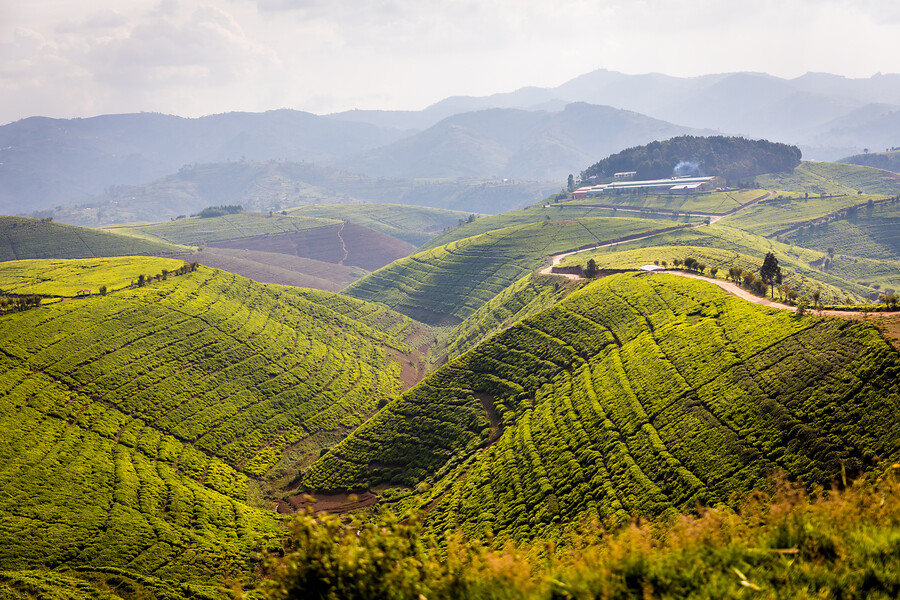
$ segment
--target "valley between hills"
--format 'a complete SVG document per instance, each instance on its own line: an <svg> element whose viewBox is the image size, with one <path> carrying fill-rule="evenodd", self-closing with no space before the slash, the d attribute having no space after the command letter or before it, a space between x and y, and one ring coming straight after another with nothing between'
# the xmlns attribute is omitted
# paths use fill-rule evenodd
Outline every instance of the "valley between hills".
<svg viewBox="0 0 900 600"><path fill-rule="evenodd" d="M0 597L13 599L336 598L890 598L900 593L900 434L900 234L900 175L871 166L801 161L799 150L784 144L686 136L622 151L586 168L572 187L497 215L402 204L336 202L259 212L224 204L161 222L120 223L91 228L23 216L0 216L0 537ZM729 175L727 183L687 194L646 184L641 169L668 165L666 152L703 161ZM621 180L621 165L633 165L630 190L600 189Z"/></svg>

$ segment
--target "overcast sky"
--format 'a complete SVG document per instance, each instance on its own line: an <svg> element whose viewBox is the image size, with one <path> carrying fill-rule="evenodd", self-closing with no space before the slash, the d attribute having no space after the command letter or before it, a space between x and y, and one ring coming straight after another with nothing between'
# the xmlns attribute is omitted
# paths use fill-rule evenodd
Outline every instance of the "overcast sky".
<svg viewBox="0 0 900 600"><path fill-rule="evenodd" d="M419 109L450 95L485 95L530 85L550 87L600 67L630 73L658 72L681 76L752 70L790 78L816 70L854 77L900 72L900 1L889 0L509 0L0 0L0 124L34 115L65 117L147 111L193 116L239 110L256 111L287 107L321 114L354 108Z"/></svg>

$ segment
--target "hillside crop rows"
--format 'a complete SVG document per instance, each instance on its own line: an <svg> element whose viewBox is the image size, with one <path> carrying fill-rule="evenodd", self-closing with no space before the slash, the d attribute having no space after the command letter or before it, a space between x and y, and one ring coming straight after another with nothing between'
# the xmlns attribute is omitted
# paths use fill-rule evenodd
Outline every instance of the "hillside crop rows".
<svg viewBox="0 0 900 600"><path fill-rule="evenodd" d="M89 258L109 256L142 255L150 255L177 252L184 248L164 243L138 239L130 237L37 219L22 217L0 216L0 261L54 258Z"/></svg>
<svg viewBox="0 0 900 600"><path fill-rule="evenodd" d="M601 196L570 201L566 201L567 205L591 204L608 205L615 205L624 207L662 209L684 213L698 212L716 214L723 214L745 205L766 195L766 190L758 189L748 189L698 194L621 193L608 193Z"/></svg>
<svg viewBox="0 0 900 600"><path fill-rule="evenodd" d="M892 260L900 260L900 203L874 204L871 210L860 209L854 218L841 219L811 227L801 228L790 232L784 236L790 242L824 252L830 247L835 249L837 253L866 258Z"/></svg>
<svg viewBox="0 0 900 600"><path fill-rule="evenodd" d="M761 176L756 179L758 185L763 188L791 192L832 195L856 195L858 191L867 194L884 194L891 195L900 193L900 175L887 171L870 167L836 163L818 162L804 162L791 172L773 174Z"/></svg>
<svg viewBox="0 0 900 600"><path fill-rule="evenodd" d="M416 246L420 246L446 229L457 225L459 221L468 218L470 213L420 206L393 204L319 204L291 209L287 212L292 216L337 219L369 228L410 243Z"/></svg>
<svg viewBox="0 0 900 600"><path fill-rule="evenodd" d="M706 263L707 267L717 266L721 272L724 265L717 263L716 257L723 256L728 257L732 253L758 258L757 271L766 252L773 252L784 270L791 272L790 285L802 293L809 295L816 290L820 290L823 303L843 303L847 294L859 301L872 294L874 290L855 281L846 280L834 274L815 268L809 264L822 259L822 254L797 246L791 246L735 228L716 224L707 227L683 229L611 247L587 251L566 257L562 265L583 264L591 258L605 264L609 261L604 256L641 248L648 249L647 253L637 255L647 258L646 264L655 260L666 260L671 266L673 258L683 259L690 254L699 259L701 248L708 248L710 258ZM614 264L635 266L629 261L620 263L615 259L609 259Z"/></svg>
<svg viewBox="0 0 900 600"><path fill-rule="evenodd" d="M722 220L721 224L736 227L761 236L770 236L794 226L855 206L863 206L870 200L883 200L884 196L859 195L855 194L821 198L815 197L811 198L788 196L775 197Z"/></svg>
<svg viewBox="0 0 900 600"><path fill-rule="evenodd" d="M114 258L78 259L40 259L0 262L0 289L7 293L20 294L35 294L47 296L75 297L84 289L96 295L102 285L110 292L134 285L140 275L155 276L165 270L173 272L184 265L184 261L167 258L151 257L128 257L124 259Z"/></svg>
<svg viewBox="0 0 900 600"><path fill-rule="evenodd" d="M505 228L461 240L409 256L371 274L347 288L346 293L356 298L384 303L390 307L427 323L458 323L517 280L536 268L545 256L586 245L609 241L647 231L663 229L660 222L637 219L595 219L551 221Z"/></svg>
<svg viewBox="0 0 900 600"><path fill-rule="evenodd" d="M695 503L731 502L755 489L766 489L776 468L807 485L827 485L844 470L851 476L898 457L900 445L893 432L900 400L900 359L870 324L794 317L788 312L756 307L707 284L664 275L610 276L572 294L558 304L508 329L443 367L377 415L310 468L303 481L311 487L359 487L387 481L408 486L426 482L420 505L430 505L429 519L437 528L451 530L459 526L470 536L488 531L518 539L554 535L554 528L580 517L622 522L634 515L691 509ZM481 453L492 438L491 414L481 405L484 397L490 398L504 430L499 440Z"/></svg>
<svg viewBox="0 0 900 600"><path fill-rule="evenodd" d="M385 346L406 352L407 345L312 298L265 287L231 274L203 269L196 273L99 298L65 304L0 319L3 354L69 389L120 411L193 445L199 453L215 456L249 474L261 477L279 458L283 449L320 430L346 430L360 423L384 399L399 391L399 365L386 359Z"/></svg>
<svg viewBox="0 0 900 600"><path fill-rule="evenodd" d="M288 233L337 224L334 219L323 219L308 217L285 216L280 214L268 215L260 213L242 212L209 218L193 217L158 223L117 225L104 227L106 231L176 244L197 246L210 242L263 235Z"/></svg>

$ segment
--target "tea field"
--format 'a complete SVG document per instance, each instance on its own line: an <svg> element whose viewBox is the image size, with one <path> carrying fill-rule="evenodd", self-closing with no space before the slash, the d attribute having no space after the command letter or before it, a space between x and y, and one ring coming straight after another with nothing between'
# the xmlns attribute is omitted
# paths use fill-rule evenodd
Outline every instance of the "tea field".
<svg viewBox="0 0 900 600"><path fill-rule="evenodd" d="M92 229L57 223L44 219L36 219L24 217L0 216L0 262L14 260L57 258L89 258L113 256L142 255L155 255L183 251L183 247L157 241L143 240Z"/></svg>
<svg viewBox="0 0 900 600"><path fill-rule="evenodd" d="M338 224L338 220L307 217L286 216L279 213L270 215L262 213L241 212L208 218L192 217L157 223L143 223L105 226L104 231L175 244L193 246L199 246L210 242L263 235L271 235L287 233Z"/></svg>
<svg viewBox="0 0 900 600"><path fill-rule="evenodd" d="M596 197L565 201L566 206L591 205L608 205L635 208L660 209L680 213L688 213L725 214L766 196L768 193L766 189L742 189L696 194L666 194L637 192L633 193L606 193Z"/></svg>
<svg viewBox="0 0 900 600"><path fill-rule="evenodd" d="M425 508L430 526L449 533L459 527L469 536L495 535L512 539L552 538L578 517L622 524L637 515L653 515L736 501L754 490L768 489L777 470L808 486L828 486L843 471L849 478L900 458L900 446L893 427L900 405L900 357L869 323L810 317L751 305L708 284L665 275L614 275L576 291L551 308L519 322L442 367L358 429L305 472L304 483L313 488L358 488L387 482L419 490L384 495L400 509Z"/></svg>
<svg viewBox="0 0 900 600"><path fill-rule="evenodd" d="M762 188L803 194L832 195L879 194L894 195L900 193L900 174L871 167L837 163L804 161L791 172L773 174L756 177L757 185Z"/></svg>
<svg viewBox="0 0 900 600"><path fill-rule="evenodd" d="M589 218L577 220L549 221L504 228L454 242L400 259L352 284L344 291L350 296L369 301L381 302L398 311L429 324L457 324L514 282L537 268L545 257L551 254L647 232L665 229L661 221L621 218L614 219Z"/></svg>

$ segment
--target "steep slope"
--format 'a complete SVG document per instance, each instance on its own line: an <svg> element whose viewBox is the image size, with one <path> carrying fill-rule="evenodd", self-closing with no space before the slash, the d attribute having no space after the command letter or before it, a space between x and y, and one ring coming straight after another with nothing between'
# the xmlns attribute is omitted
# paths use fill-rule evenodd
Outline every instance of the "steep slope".
<svg viewBox="0 0 900 600"><path fill-rule="evenodd" d="M269 486L279 487L295 477L298 463L318 456L322 446L333 444L401 390L399 361L411 358L411 349L403 340L420 334L417 324L382 307L324 292L262 285L224 272L202 267L153 281L147 285L0 316L0 460L0 564L4 570L43 569L63 567L114 568L171 581L216 587L254 583L254 553L277 544L282 534L274 512L252 508ZM92 261L73 261L72 274L110 267ZM123 273L133 268L128 258L119 259Z"/></svg>
<svg viewBox="0 0 900 600"><path fill-rule="evenodd" d="M775 469L809 486L827 485L843 471L849 478L900 456L900 446L892 428L900 410L900 358L870 324L812 317L794 318L789 312L756 307L707 284L665 275L617 275L603 279L575 292L555 306L521 322L444 366L365 424L306 471L303 483L314 488L366 487L384 482L418 487L397 504L404 510L422 506L434 528L450 531L460 527L469 535L497 534L503 538L553 537L580 518L623 522L632 516L691 509L698 503L734 502L754 489L768 489Z"/></svg>
<svg viewBox="0 0 900 600"><path fill-rule="evenodd" d="M347 288L344 292L356 298L383 303L396 310L429 324L457 324L511 284L538 267L547 255L580 247L612 241L646 232L667 229L665 222L637 219L586 218L578 220L544 221L491 231L408 256L370 274Z"/></svg>
<svg viewBox="0 0 900 600"><path fill-rule="evenodd" d="M23 217L0 216L0 261L45 258L88 258L92 257L159 254L183 251L182 247L163 242L141 239L57 223L43 219L34 219Z"/></svg>

